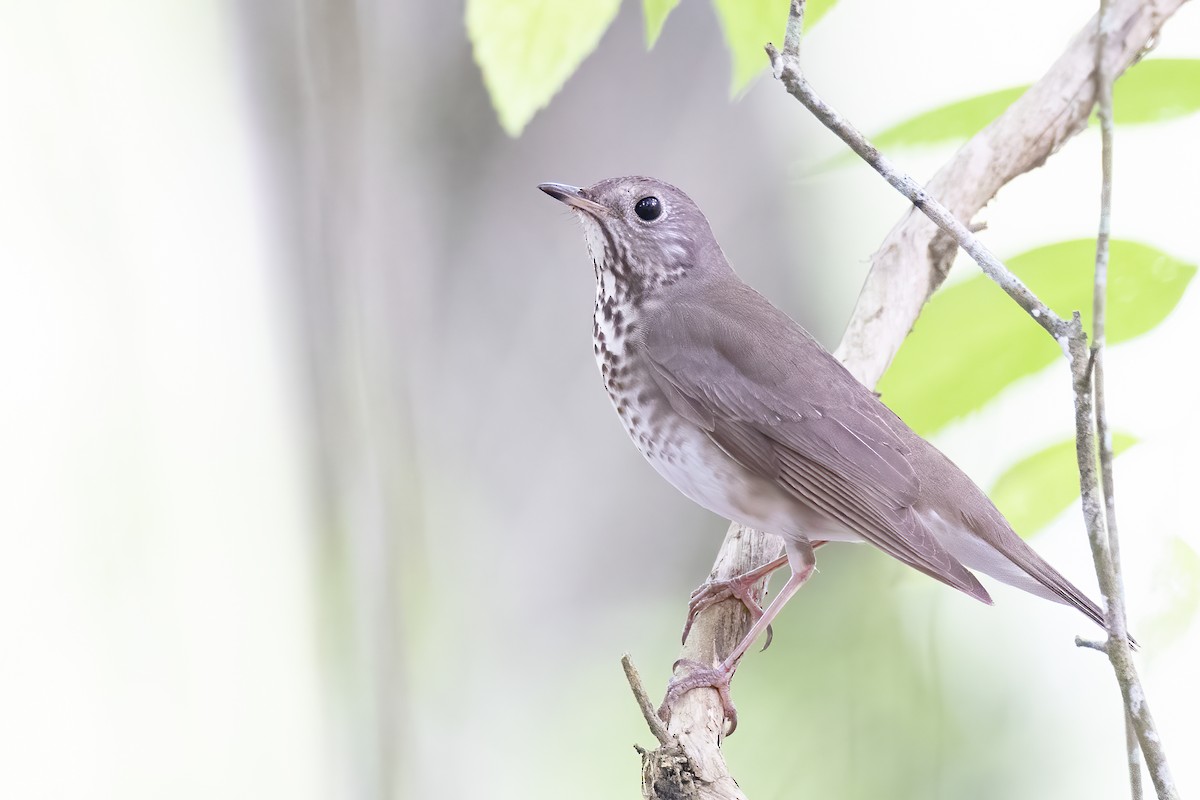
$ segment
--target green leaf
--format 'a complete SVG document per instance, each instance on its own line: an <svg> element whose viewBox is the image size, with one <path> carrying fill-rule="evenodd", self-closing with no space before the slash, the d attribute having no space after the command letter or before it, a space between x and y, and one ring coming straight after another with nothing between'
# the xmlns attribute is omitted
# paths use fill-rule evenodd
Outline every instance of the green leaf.
<svg viewBox="0 0 1200 800"><path fill-rule="evenodd" d="M669 14L678 4L680 0L643 0L643 14L645 22L646 45L648 49L652 49L661 33L664 24Z"/></svg>
<svg viewBox="0 0 1200 800"><path fill-rule="evenodd" d="M763 46L770 41L781 47L791 5L789 0L712 0L719 19L732 60L731 96L738 94L769 64ZM831 8L836 0L810 0L806 6L804 25L806 32Z"/></svg>
<svg viewBox="0 0 1200 800"><path fill-rule="evenodd" d="M874 135L871 140L876 147L886 152L907 148L930 147L945 144L959 144L968 140L1001 114L1030 87L1018 86L954 102L922 113ZM845 150L811 168L814 173L845 166L858 158L852 151Z"/></svg>
<svg viewBox="0 0 1200 800"><path fill-rule="evenodd" d="M951 142L957 143L969 139L998 117L1030 87L1019 86L993 92L959 101L925 112L880 133L873 140L875 145L882 149L935 145Z"/></svg>
<svg viewBox="0 0 1200 800"><path fill-rule="evenodd" d="M501 125L510 136L517 136L537 111L544 107L597 44L617 13L620 0L467 0L466 27L479 66Z"/></svg>
<svg viewBox="0 0 1200 800"><path fill-rule="evenodd" d="M997 507L1021 536L1027 538L1037 533L1052 521L1079 497L1079 478L1075 439L1071 438L1052 445L1018 462L1002 474L993 485L989 495ZM1113 455L1118 455L1137 443L1137 438L1125 433L1113 433Z"/></svg>
<svg viewBox="0 0 1200 800"><path fill-rule="evenodd" d="M1118 124L1144 124L1183 116L1200 111L1200 59L1152 59L1143 61L1130 68L1114 85L1114 122Z"/></svg>
<svg viewBox="0 0 1200 800"><path fill-rule="evenodd" d="M928 304L879 385L884 401L913 428L923 434L932 433L952 420L977 409L1018 378L1035 373L1062 356L1059 346L984 275L939 290ZM1110 252L1107 340L1111 346L1143 334L1163 320L1176 305L1197 269L1152 247L1131 241L1113 240ZM1079 239L1045 246L1011 258L1007 264L1048 305L1065 318L1074 310L1081 310L1085 326L1090 325L1095 244L1092 239Z"/></svg>
<svg viewBox="0 0 1200 800"><path fill-rule="evenodd" d="M1200 111L1200 59L1152 59L1139 62L1124 73L1114 85L1114 122L1121 125L1149 123L1180 117ZM961 144L979 132L1000 115L1028 89L1029 85L1021 85L957 101L919 114L872 136L872 142L881 150ZM855 156L844 152L816 169L843 165Z"/></svg>

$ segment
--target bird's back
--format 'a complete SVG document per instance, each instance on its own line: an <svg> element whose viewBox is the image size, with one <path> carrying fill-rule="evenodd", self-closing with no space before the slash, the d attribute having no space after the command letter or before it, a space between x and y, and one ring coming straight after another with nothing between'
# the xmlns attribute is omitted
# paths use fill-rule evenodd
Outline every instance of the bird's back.
<svg viewBox="0 0 1200 800"><path fill-rule="evenodd" d="M835 489L856 492L875 504L876 516L894 523L914 525L914 537L932 536L953 561L1044 598L1071 605L1102 625L1103 615L1099 608L1019 537L983 491L968 476L933 445L918 435L798 324L760 294L731 274L722 287L700 286L676 294L671 303L648 309L646 348L658 359L675 363L672 369L689 374L698 384L694 394L708 393L713 405L755 422L754 429L785 449L794 444L797 436L810 436L828 418L845 423L829 429L838 433L829 444L836 451L866 450L853 463L873 465L859 472L841 469L836 478L865 485ZM930 558L945 568L934 576L986 600L986 592L975 591L933 547ZM704 354L705 364L686 354Z"/></svg>

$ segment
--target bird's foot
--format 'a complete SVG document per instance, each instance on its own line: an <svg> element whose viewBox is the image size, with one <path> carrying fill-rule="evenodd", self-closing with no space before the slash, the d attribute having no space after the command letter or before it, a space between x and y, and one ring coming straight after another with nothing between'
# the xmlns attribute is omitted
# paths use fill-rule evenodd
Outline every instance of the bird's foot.
<svg viewBox="0 0 1200 800"><path fill-rule="evenodd" d="M688 635L697 616L710 606L728 599L739 599L751 615L751 625L764 614L763 608L754 596L753 589L758 582L768 577L776 570L788 564L787 557L782 556L774 560L740 575L724 580L709 581L697 588L690 596L688 614L682 634L682 641L686 643ZM768 649L774 633L769 625L766 630L766 641L762 649ZM827 543L824 541L816 541L811 543L814 549Z"/></svg>
<svg viewBox="0 0 1200 800"><path fill-rule="evenodd" d="M752 624L760 618L765 611L753 595L753 588L765 575L753 571L725 580L712 581L704 583L691 594L688 607L688 614L682 634L682 640L685 644L697 615L713 605L728 599L737 599L742 603L750 614ZM770 645L773 634L772 630L768 625L766 642L763 647L763 651Z"/></svg>
<svg viewBox="0 0 1200 800"><path fill-rule="evenodd" d="M736 666L723 662L715 667L710 667L700 662L688 659L679 659L673 666L673 671L681 666L686 666L691 670L683 675L673 675L668 685L664 700L658 711L659 717L669 722L671 708L678 699L691 690L699 688L711 688L717 691L725 717L729 726L724 736L732 735L737 726L737 714L730 692L730 685Z"/></svg>

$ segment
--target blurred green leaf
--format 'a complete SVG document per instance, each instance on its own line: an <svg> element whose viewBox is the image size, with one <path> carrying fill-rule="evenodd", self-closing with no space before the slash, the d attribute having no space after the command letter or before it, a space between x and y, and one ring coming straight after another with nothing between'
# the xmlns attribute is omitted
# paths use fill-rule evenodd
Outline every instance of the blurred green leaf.
<svg viewBox="0 0 1200 800"><path fill-rule="evenodd" d="M1026 538L1033 536L1053 520L1079 497L1079 483L1075 439L1071 438L1046 448L1016 463L999 477L990 491L989 496L1019 534ZM1114 433L1112 438L1114 455L1119 455L1137 442L1137 438L1125 433Z"/></svg>
<svg viewBox="0 0 1200 800"><path fill-rule="evenodd" d="M645 23L646 43L647 49L652 49L661 33L664 24L669 14L678 4L680 0L643 0L643 14Z"/></svg>
<svg viewBox="0 0 1200 800"><path fill-rule="evenodd" d="M1012 382L1044 368L1062 354L1058 345L985 276L980 275L940 290L927 305L878 387L888 405L919 433L929 434L956 418L977 409ZM1116 344L1150 331L1175 307L1197 268L1149 246L1125 240L1112 241L1108 293L1108 344ZM1090 326L1094 240L1080 239L1045 246L1011 258L1007 264L1048 305L1064 316L1080 309L1085 326Z"/></svg>
<svg viewBox="0 0 1200 800"><path fill-rule="evenodd" d="M781 47L791 5L789 0L712 0L719 19L732 60L731 94L735 95L744 89L769 64L763 46L770 41ZM804 25L806 33L834 4L835 0L810 0L806 6Z"/></svg>
<svg viewBox="0 0 1200 800"><path fill-rule="evenodd" d="M1200 59L1153 59L1140 62L1129 69L1114 85L1114 122L1118 124L1144 124L1187 115L1200 111Z"/></svg>
<svg viewBox="0 0 1200 800"><path fill-rule="evenodd" d="M1000 115L1027 90L1029 86L1018 86L958 101L923 113L879 133L874 139L875 145L882 149L935 145L950 142L962 142L972 137Z"/></svg>
<svg viewBox="0 0 1200 800"><path fill-rule="evenodd" d="M479 66L502 127L511 136L517 136L537 111L543 108L582 62L595 48L617 12L621 0L467 0L466 27Z"/></svg>
<svg viewBox="0 0 1200 800"><path fill-rule="evenodd" d="M1114 121L1118 124L1143 124L1175 118L1200 111L1200 59L1153 59L1140 62L1125 72L1114 85ZM879 149L886 150L962 143L972 137L1000 115L1028 89L1029 85L1021 85L957 101L919 114L874 135L871 140ZM847 151L816 168L821 169L842 165L856 157Z"/></svg>

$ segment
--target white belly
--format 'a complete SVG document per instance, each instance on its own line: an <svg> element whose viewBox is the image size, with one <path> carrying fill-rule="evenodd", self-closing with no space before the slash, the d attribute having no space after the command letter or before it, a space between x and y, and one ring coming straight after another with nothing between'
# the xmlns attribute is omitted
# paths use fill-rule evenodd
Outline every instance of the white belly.
<svg viewBox="0 0 1200 800"><path fill-rule="evenodd" d="M632 424L634 418L617 410L631 438L655 470L673 486L695 503L728 520L791 539L862 541L858 535L813 510L778 485L746 469L727 455L698 427L672 413L668 414L669 424L657 426L668 431L652 438L644 430L644 424Z"/></svg>

